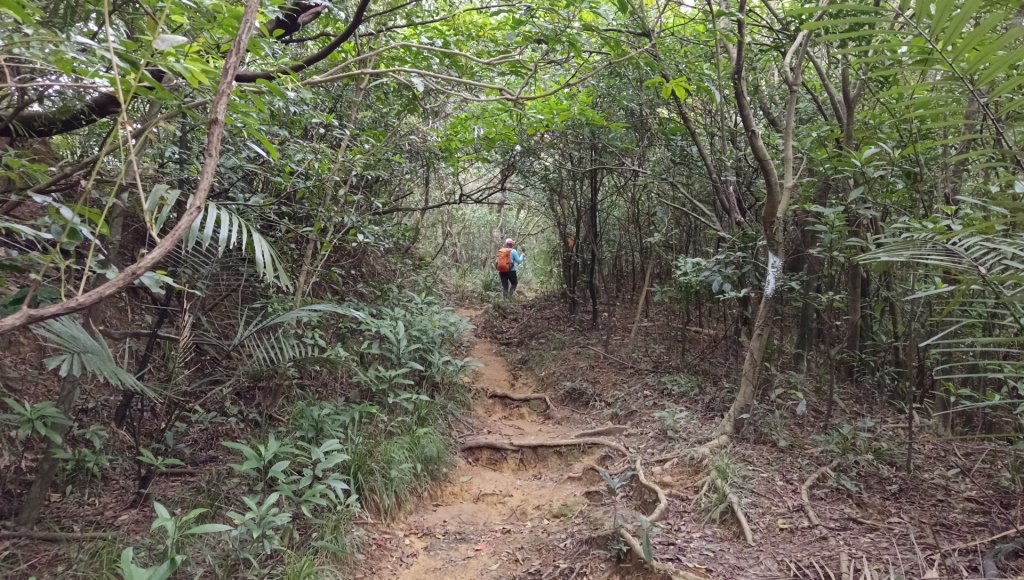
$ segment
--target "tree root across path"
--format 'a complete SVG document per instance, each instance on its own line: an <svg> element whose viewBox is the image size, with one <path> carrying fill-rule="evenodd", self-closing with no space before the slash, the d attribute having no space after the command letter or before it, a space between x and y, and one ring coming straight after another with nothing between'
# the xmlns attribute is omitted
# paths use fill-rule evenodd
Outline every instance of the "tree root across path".
<svg viewBox="0 0 1024 580"><path fill-rule="evenodd" d="M460 444L460 450L465 451L470 449L487 448L510 451L515 451L530 448L537 448L558 447L587 445L608 447L625 455L629 454L627 449L620 443L605 439L590 437L582 437L570 439L542 440L530 440L507 438L496 438L490 439L484 438L465 441Z"/></svg>
<svg viewBox="0 0 1024 580"><path fill-rule="evenodd" d="M601 436L609 436L620 435L626 432L629 428L629 426L621 425L609 425L579 432L572 437L577 438L581 438Z"/></svg>
<svg viewBox="0 0 1024 580"><path fill-rule="evenodd" d="M487 395L488 398L503 398L520 402L527 402L537 400L544 401L547 406L548 410L553 410L555 407L548 396L543 394L517 394L491 390Z"/></svg>
<svg viewBox="0 0 1024 580"><path fill-rule="evenodd" d="M816 514L812 506L810 499L810 489L821 476L838 465L838 459L827 465L820 468L810 475L805 481L801 487L800 492L806 514L810 523L814 527L821 527L822 523Z"/></svg>

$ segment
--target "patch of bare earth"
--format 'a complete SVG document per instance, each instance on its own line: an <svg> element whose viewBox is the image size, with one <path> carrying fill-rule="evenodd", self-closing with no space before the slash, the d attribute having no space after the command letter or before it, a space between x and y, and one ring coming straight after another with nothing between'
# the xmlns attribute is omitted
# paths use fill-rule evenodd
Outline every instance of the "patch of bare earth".
<svg viewBox="0 0 1024 580"><path fill-rule="evenodd" d="M611 498L593 465L615 472L627 467L627 457L616 447L629 444L621 429L587 432L605 426L562 406L551 407L525 373L514 373L494 343L479 338L474 345L470 356L481 365L472 380L479 394L472 414L462 422L458 441L461 448L460 458L446 481L420 502L402 522L377 531L370 543L375 548L366 554L369 570L363 577L413 580L439 578L452 580L542 578L582 579L652 577L637 559L610 557L620 542L613 541L612 516L633 524L657 502L649 491L640 486L626 485L617 501Z"/></svg>

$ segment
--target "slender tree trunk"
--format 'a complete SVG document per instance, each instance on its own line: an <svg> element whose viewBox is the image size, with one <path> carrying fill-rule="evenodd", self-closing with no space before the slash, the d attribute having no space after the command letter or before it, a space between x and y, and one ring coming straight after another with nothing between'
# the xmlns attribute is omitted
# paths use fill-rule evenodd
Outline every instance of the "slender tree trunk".
<svg viewBox="0 0 1024 580"><path fill-rule="evenodd" d="M294 305L298 307L310 290L314 281L314 253L325 241L333 237L334 222L326 226L326 232L320 231L324 224L315 222L313 233L307 239L299 272L296 282L294 298ZM351 143L351 137L355 132L354 128L357 122L360 108L370 78L365 75L361 77L349 114L348 129L340 145L330 175L331 179L336 177L344 164L346 154ZM328 186L316 216L318 222L337 195L342 199L347 195L353 181L354 171L350 171L344 187L336 187L332 184Z"/></svg>
<svg viewBox="0 0 1024 580"><path fill-rule="evenodd" d="M857 358L861 350L862 285L863 273L860 264L852 259L847 265L846 273L847 307L847 333L845 348L846 354L848 358L845 362L849 378L853 378L858 367Z"/></svg>
<svg viewBox="0 0 1024 580"><path fill-rule="evenodd" d="M646 299L649 289L654 263L654 258L653 254L648 258L648 262L645 271L643 285L639 298L634 323L630 335L626 351L631 352L634 346L634 342L646 303Z"/></svg>
<svg viewBox="0 0 1024 580"><path fill-rule="evenodd" d="M765 296L760 302L750 338L745 354L740 376L740 386L732 405L723 417L718 427L718 434L727 435L738 432L742 427L742 418L748 414L755 400L756 388L766 350L768 338L772 329L771 312L775 300L773 296Z"/></svg>
<svg viewBox="0 0 1024 580"><path fill-rule="evenodd" d="M592 322L595 327L599 324L598 292L598 270L599 266L598 235L598 221L599 183L598 170L593 167L589 173L590 205L588 230L589 230L590 253L589 276L589 292L592 309ZM591 150L591 167L596 166L597 162L596 148Z"/></svg>

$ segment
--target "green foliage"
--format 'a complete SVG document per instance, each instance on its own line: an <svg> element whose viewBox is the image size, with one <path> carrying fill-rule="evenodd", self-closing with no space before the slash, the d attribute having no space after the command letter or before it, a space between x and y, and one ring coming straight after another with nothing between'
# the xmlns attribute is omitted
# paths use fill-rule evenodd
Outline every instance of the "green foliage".
<svg viewBox="0 0 1024 580"><path fill-rule="evenodd" d="M184 466L183 462L178 459L155 455L150 449L143 448L139 450L140 454L134 459L143 465L147 465L156 471L162 471L170 467L179 466Z"/></svg>
<svg viewBox="0 0 1024 580"><path fill-rule="evenodd" d="M155 566L147 568L136 565L135 562L134 549L130 547L122 551L119 569L123 580L166 580L171 577L185 559L185 556L177 556L170 560L165 561Z"/></svg>
<svg viewBox="0 0 1024 580"><path fill-rule="evenodd" d="M738 247L731 251L721 251L707 258L680 256L674 265L674 279L677 286L676 291L680 293L684 300L696 301L713 297L723 300L737 298L749 295L751 285L759 284L753 277L756 271L752 259L753 248L749 245L750 239L737 238Z"/></svg>
<svg viewBox="0 0 1024 580"><path fill-rule="evenodd" d="M729 495L742 484L746 476L746 472L742 465L735 462L727 451L720 451L710 458L708 473L695 500L700 506L705 516L705 521L720 521L722 515L730 510L730 504Z"/></svg>
<svg viewBox="0 0 1024 580"><path fill-rule="evenodd" d="M53 427L60 425L68 426L70 422L62 412L52 402L44 402L33 404L27 402L21 403L11 398L4 397L4 401L12 412L0 415L0 420L15 427L15 436L19 442L24 441L34 434L44 437L57 445L63 444L63 438Z"/></svg>
<svg viewBox="0 0 1024 580"><path fill-rule="evenodd" d="M275 492L264 498L257 496L245 496L241 498L246 508L244 512L231 511L227 513L237 527L233 533L240 555L258 569L262 558L272 555L285 548L285 536L289 531L293 515L276 505L280 495Z"/></svg>
<svg viewBox="0 0 1024 580"><path fill-rule="evenodd" d="M108 438L106 431L98 425L94 425L86 429L75 429L71 438L86 441L88 445L80 445L64 449L55 450L53 455L61 461L61 481L68 494L76 490L89 490L104 479L105 473L111 465L111 456L103 450Z"/></svg>
<svg viewBox="0 0 1024 580"><path fill-rule="evenodd" d="M349 22L357 2L346 0L304 17L302 30L255 34L228 106L227 130L210 198L184 238L156 270L138 273L134 285L90 309L88 326L70 315L32 325L36 344L53 350L41 366L83 393L73 416L83 425L62 442L57 432L69 424L55 405L18 394L3 417L23 455L41 439L60 446L63 485L91 487L124 458L151 474L191 458L192 432L212 433L240 457L230 470L242 489L222 493L207 507L230 506L238 527L225 542L251 569L224 568L222 575L314 576L321 555L346 553L351 513L360 506L392 517L447 466L453 446L439 426L468 399L461 379L470 364L459 355L467 325L440 302L498 297L493 252L509 236L531 256L519 275L524 294L558 293L573 315L591 314L596 327L621 321L650 279L656 298L641 315L660 337L694 324L724 334L698 357L719 368L738 366L731 329L750 330L763 294L766 238L785 232L781 288L791 295L773 304L765 331L776 342L800 330L807 361L822 357L837 364L791 372L775 342L760 362L800 417L807 411L806 383L835 384L839 400L908 401L918 377L935 376L958 414L1018 430L1024 407L1021 214L1024 45L1014 5L967 0L783 4L780 23L747 27L744 64L757 127L741 129L727 46L738 42L734 7L589 1L538 6L480 6L448 1L377 6L354 38L373 38L371 53L355 40L324 48ZM0 190L0 315L72 300L122 273L179 222L198 178L208 135L207 108L243 10L237 3L169 1L113 10L101 2L0 0L0 54L21 63L0 88ZM854 417L819 441L847 469L887 460L888 447ZM794 167L792 212L764 216L766 163L753 163L746 137L762 134L769 165ZM126 392L133 446L114 445L85 423L108 406L94 380ZM790 95L778 78L791 38L801 29L809 34L808 57L791 119L780 105ZM120 566L125 577L165 577L200 564L179 541L147 570L127 550ZM707 516L717 518L739 470L727 456L716 458L705 497ZM701 393L698 376L672 375L647 383L672 398ZM569 377L561 390L567 400L600 407L597 389ZM755 411L748 416L781 443L787 414ZM524 365L548 371L558 365L561 334ZM251 82L250 72L280 70L324 49L324 60ZM496 300L487 315L504 319L523 313L523 303ZM673 434L686 415L671 405L655 414ZM265 31L288 6L261 4L257 20ZM671 366L672 351L650 343L644 354ZM160 534L179 535L183 521L161 517ZM56 135L31 138L33 119L46 121ZM120 103L95 117L81 106L106 100ZM792 158L785 159L783 127L793 132ZM854 389L835 374L849 365ZM143 421L159 408L168 423ZM644 559L653 559L644 523Z"/></svg>
<svg viewBox="0 0 1024 580"><path fill-rule="evenodd" d="M399 431L386 435L383 439L361 436L352 439L352 458L349 468L349 478L355 491L362 500L364 506L386 517L393 517L447 467L452 456L451 443L433 427L411 427L405 432Z"/></svg>
<svg viewBox="0 0 1024 580"><path fill-rule="evenodd" d="M820 448L838 461L840 466L848 471L855 472L866 467L880 467L895 461L895 451L890 443L881 438L875 429L875 422L869 419L863 419L855 425L845 424L834 427L824 434L815 437L815 441ZM856 491L860 488L857 483L844 477L836 477L839 484L851 491Z"/></svg>
<svg viewBox="0 0 1024 580"><path fill-rule="evenodd" d="M156 516L150 528L151 532L159 529L163 532L162 551L158 564L147 568L135 564L135 549L131 547L124 549L121 555L119 570L124 580L164 580L171 577L181 566L187 557L179 553L183 539L191 536L215 534L233 530L231 526L212 523L198 523L197 518L209 510L197 508L182 516L175 517L159 502L154 502L154 509Z"/></svg>
<svg viewBox="0 0 1024 580"><path fill-rule="evenodd" d="M655 377L649 380L654 385L672 397L681 398L691 397L700 393L703 379L694 375L686 374L669 374Z"/></svg>
<svg viewBox="0 0 1024 580"><path fill-rule="evenodd" d="M667 407L654 413L654 417L660 420L665 433L670 437L677 437L684 424L692 419L692 414L688 411L682 409L671 407Z"/></svg>
<svg viewBox="0 0 1024 580"><path fill-rule="evenodd" d="M1019 441L1008 451L1006 460L1003 466L1003 471L1000 477L1001 484L1017 493L1024 491L1024 446Z"/></svg>
<svg viewBox="0 0 1024 580"><path fill-rule="evenodd" d="M604 469L599 469L598 472L605 484L605 492L613 497L617 497L623 488L635 474L633 471L625 471L617 476L613 476Z"/></svg>

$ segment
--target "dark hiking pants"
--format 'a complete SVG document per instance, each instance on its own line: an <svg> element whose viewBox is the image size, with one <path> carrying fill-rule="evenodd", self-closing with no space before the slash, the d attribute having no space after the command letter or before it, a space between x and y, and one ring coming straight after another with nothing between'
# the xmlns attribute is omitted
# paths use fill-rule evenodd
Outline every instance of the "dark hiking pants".
<svg viewBox="0 0 1024 580"><path fill-rule="evenodd" d="M514 270L509 272L499 272L499 274L503 290L503 295L506 299L510 297L515 293L518 282L517 274Z"/></svg>

